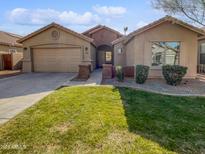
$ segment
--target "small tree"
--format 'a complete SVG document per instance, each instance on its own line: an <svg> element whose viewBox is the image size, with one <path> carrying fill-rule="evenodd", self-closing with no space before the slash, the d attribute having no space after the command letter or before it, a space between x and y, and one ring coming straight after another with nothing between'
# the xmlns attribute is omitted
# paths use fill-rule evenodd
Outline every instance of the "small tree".
<svg viewBox="0 0 205 154"><path fill-rule="evenodd" d="M115 70L116 74L116 77L119 82L123 82L124 80L124 75L122 66L116 66Z"/></svg>

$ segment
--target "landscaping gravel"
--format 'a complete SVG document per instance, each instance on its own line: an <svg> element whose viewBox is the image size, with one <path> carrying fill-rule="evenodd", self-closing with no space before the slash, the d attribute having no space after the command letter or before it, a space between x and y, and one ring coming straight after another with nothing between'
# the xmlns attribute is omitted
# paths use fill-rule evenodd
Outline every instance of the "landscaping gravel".
<svg viewBox="0 0 205 154"><path fill-rule="evenodd" d="M112 85L116 86L129 87L137 89L142 90L159 93L164 94L172 95L187 96L205 96L205 80L200 80L196 79L190 80L183 80L181 84L178 86L171 86L167 84L165 80L161 79L149 79L143 84L137 84L134 79L125 79L125 81L123 82L119 82L115 79L105 79L107 80L103 80L102 84L105 85Z"/></svg>

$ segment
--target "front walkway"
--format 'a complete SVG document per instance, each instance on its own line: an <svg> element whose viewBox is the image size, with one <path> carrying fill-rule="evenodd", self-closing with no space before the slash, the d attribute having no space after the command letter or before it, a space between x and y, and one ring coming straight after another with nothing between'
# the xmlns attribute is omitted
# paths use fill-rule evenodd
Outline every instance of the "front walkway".
<svg viewBox="0 0 205 154"><path fill-rule="evenodd" d="M198 79L192 80L183 80L180 86L171 86L167 84L166 83L164 79L149 79L143 84L138 84L132 79L125 79L125 81L123 82L119 82L115 80L117 79L110 79L108 80L104 80L102 84L105 85L110 85L122 87L128 87L140 90L162 94L168 95L181 96L205 96L205 80L196 80Z"/></svg>
<svg viewBox="0 0 205 154"><path fill-rule="evenodd" d="M86 81L73 81L69 80L62 85L63 86L96 86L101 85L102 79L102 70L100 69L96 69L98 70L94 70L91 74L90 78Z"/></svg>

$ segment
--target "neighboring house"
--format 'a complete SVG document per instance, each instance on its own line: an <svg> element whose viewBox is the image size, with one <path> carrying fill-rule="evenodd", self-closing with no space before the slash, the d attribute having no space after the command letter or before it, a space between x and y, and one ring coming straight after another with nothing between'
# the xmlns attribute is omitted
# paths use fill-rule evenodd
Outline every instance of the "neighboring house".
<svg viewBox="0 0 205 154"><path fill-rule="evenodd" d="M150 66L150 73L149 77L155 77L153 78L162 77L162 65L169 64L174 65L172 64L177 64L189 67L186 77L189 78L195 78L197 73L197 60L198 50L197 52L198 44L198 37L204 35L204 31L175 18L168 16L163 18L152 23L133 32L126 36L120 38L114 41L113 40L114 50L114 65L130 66L134 66L138 64L141 64Z"/></svg>
<svg viewBox="0 0 205 154"><path fill-rule="evenodd" d="M13 34L6 32L0 31L0 70L7 69L20 69L21 67L21 62L23 55L22 53L23 49L21 44L17 43L17 39L18 41L21 37L21 36L14 34Z"/></svg>
<svg viewBox="0 0 205 154"><path fill-rule="evenodd" d="M78 68L80 64L91 64L92 70L95 69L96 61L96 49L92 39L83 35L66 28L55 23L53 23L36 31L22 38L18 42L23 44L24 49L23 54L24 52L23 63L23 71L26 72L78 72Z"/></svg>
<svg viewBox="0 0 205 154"><path fill-rule="evenodd" d="M199 73L202 72L200 73L205 73L205 36L201 36L203 37L199 37L198 42L198 61L199 69Z"/></svg>
<svg viewBox="0 0 205 154"><path fill-rule="evenodd" d="M199 64L205 64L205 37L203 36L204 37L199 37L199 49L198 47L199 51L199 62L198 60Z"/></svg>
<svg viewBox="0 0 205 154"><path fill-rule="evenodd" d="M96 58L97 63L97 67L102 67L103 64L113 64L113 49L112 42L117 39L123 36L122 35L122 34L117 31L106 26L99 25L86 31L82 34L93 39L97 49Z"/></svg>

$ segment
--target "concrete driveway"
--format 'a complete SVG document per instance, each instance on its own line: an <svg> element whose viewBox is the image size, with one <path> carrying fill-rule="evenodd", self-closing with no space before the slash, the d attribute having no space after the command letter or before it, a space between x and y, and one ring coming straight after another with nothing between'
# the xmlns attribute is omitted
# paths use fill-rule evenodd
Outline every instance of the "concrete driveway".
<svg viewBox="0 0 205 154"><path fill-rule="evenodd" d="M31 73L29 74L24 74L4 79L0 79L0 124L1 124L7 121L15 116L27 108L31 106L44 97L52 92L57 88L67 81L74 77L75 74L69 73Z"/></svg>

